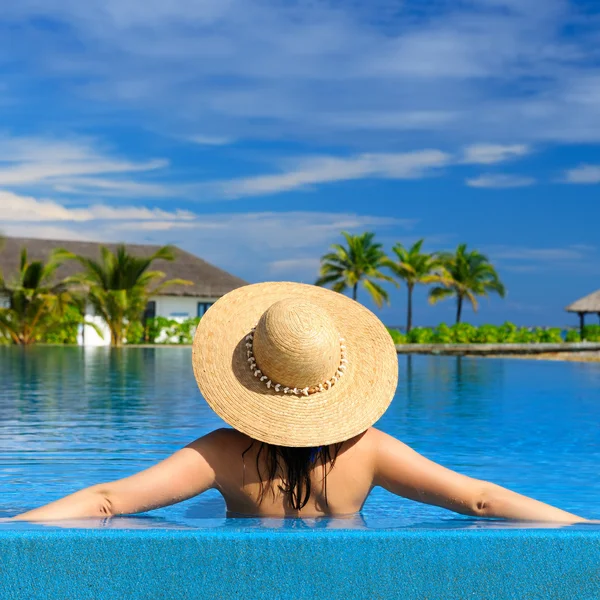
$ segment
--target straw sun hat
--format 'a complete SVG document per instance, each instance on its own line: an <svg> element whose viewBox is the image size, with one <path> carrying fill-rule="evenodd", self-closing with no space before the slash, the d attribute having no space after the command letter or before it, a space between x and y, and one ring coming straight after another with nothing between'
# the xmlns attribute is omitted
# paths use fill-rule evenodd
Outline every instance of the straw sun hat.
<svg viewBox="0 0 600 600"><path fill-rule="evenodd" d="M389 406L396 389L398 374L397 354L391 337L379 319L362 305L337 292L306 284L275 282L244 286L225 295L209 309L200 322L193 344L193 369L201 392L212 409L232 427L259 441L282 446L311 447L341 442L361 433L377 421Z"/></svg>

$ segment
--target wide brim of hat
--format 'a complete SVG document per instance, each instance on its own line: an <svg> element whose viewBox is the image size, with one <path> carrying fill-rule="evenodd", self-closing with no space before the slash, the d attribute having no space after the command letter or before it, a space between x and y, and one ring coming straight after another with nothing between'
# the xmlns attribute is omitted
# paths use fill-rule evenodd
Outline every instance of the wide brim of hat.
<svg viewBox="0 0 600 600"><path fill-rule="evenodd" d="M292 447L312 447L342 442L362 433L375 423L387 409L395 393L398 377L398 363L396 350L390 334L382 323L373 313L357 302L339 293L311 285L287 282L272 282L249 285L239 288L222 297L202 317L193 341L193 369L201 393L212 409L229 425L256 440L276 445ZM268 388L253 376L247 361L245 339L265 311L276 301L293 298L313 303L326 310L339 333L345 340L348 363L343 377L329 390L307 396L285 395Z"/></svg>

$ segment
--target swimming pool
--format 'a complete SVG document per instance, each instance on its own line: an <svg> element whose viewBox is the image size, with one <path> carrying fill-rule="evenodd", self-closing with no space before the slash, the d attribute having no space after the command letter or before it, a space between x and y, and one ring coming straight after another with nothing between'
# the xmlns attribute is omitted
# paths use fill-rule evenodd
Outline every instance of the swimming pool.
<svg viewBox="0 0 600 600"><path fill-rule="evenodd" d="M150 465L222 423L201 399L191 369L190 348L127 349L38 347L22 349L4 347L0 349L0 485L1 490L0 517L28 509L85 486L125 476ZM489 480L589 518L600 518L600 364L442 357L399 357L400 378L396 398L378 426L432 459L468 475ZM397 498L379 489L366 502L363 517L367 527L460 525L471 519L440 509ZM177 525L204 527L225 521L225 505L214 491L176 506L155 511L142 521L155 528Z"/></svg>
<svg viewBox="0 0 600 600"><path fill-rule="evenodd" d="M335 553L341 597L384 597L404 581L403 597L449 597L451 584L488 598L509 581L520 581L528 592L520 597L559 597L576 582L583 598L600 589L600 527L589 525L546 530L538 525L474 519L392 496L383 490L374 490L360 517L347 520L291 520L225 519L225 504L216 492L139 517L66 524L60 529L22 523L0 524L0 553L9 559L0 564L0 581L17 599L19 587L30 581L44 591L39 597L66 597L73 581L73 565L85 566L78 597L93 597L103 570L123 571L111 584L116 598L151 584L134 578L139 569L154 569L178 593L163 595L147 591L136 597L187 597L182 590L192 593L221 589L220 597L290 597L286 586L323 567L331 553ZM24 349L0 347L0 517L9 516L95 483L128 475L157 461L209 430L224 425L200 398L191 370L191 351L187 348L125 349L38 347ZM444 357L404 356L399 358L400 379L396 398L378 426L396 436L426 456L460 472L497 483L589 518L600 518L600 364ZM254 591L238 576L227 594L216 575L227 568L254 576ZM302 560L295 571L272 587L285 551ZM190 556L196 551L207 560L199 580L186 586L177 578L194 571ZM371 595L364 595L356 569L376 560L369 574ZM330 571L326 568L305 585L315 585ZM464 559L468 553L477 553L475 566ZM160 558L147 558L152 549L160 549ZM260 567L256 553L271 562ZM283 595L268 596L268 585ZM309 587L296 597L312 597Z"/></svg>

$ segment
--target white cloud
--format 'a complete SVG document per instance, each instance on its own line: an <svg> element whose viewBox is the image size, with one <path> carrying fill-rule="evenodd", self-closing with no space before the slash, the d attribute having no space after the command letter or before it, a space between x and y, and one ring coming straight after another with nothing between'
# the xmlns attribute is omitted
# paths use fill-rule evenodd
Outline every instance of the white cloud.
<svg viewBox="0 0 600 600"><path fill-rule="evenodd" d="M585 164L566 171L563 181L566 183L579 184L595 184L600 183L600 165L591 165Z"/></svg>
<svg viewBox="0 0 600 600"><path fill-rule="evenodd" d="M412 179L426 176L451 163L451 155L437 150L424 150L408 153L386 154L382 153L364 154L343 158L328 156L322 156L299 159L286 173L256 176L223 182L215 185L224 196L234 198L249 196L272 194L300 189L316 184L370 178L399 179Z"/></svg>
<svg viewBox="0 0 600 600"><path fill-rule="evenodd" d="M130 220L143 221L188 220L196 218L194 214L187 211L176 210L172 212L154 208L140 207L117 207L101 204L91 205L84 208L67 207L55 201L44 199L39 199L29 196L21 196L12 192L0 190L0 225L10 222L31 222L35 223L44 222L75 222L80 223L98 221Z"/></svg>
<svg viewBox="0 0 600 600"><path fill-rule="evenodd" d="M585 260L596 253L596 248L592 246L576 244L572 244L566 247L550 248L530 248L522 246L492 246L488 248L488 253L498 260L524 261L556 264L554 263L569 262L571 263Z"/></svg>
<svg viewBox="0 0 600 600"><path fill-rule="evenodd" d="M528 146L523 144L504 145L490 144L478 144L467 147L464 152L464 162L471 164L493 164L503 162L507 160L520 157L528 154L530 150Z"/></svg>
<svg viewBox="0 0 600 600"><path fill-rule="evenodd" d="M306 212L297 211L280 213L270 212L252 212L232 214L195 215L194 220L176 220L168 213L162 221L158 212L151 214L156 220L143 220L132 214L130 220L125 217L130 209L125 209L112 219L45 221L48 216L66 217L64 213L50 211L41 215L38 221L13 221L0 219L0 229L4 234L57 239L74 239L113 242L165 244L172 243L230 271L250 280L264 280L274 277L278 279L312 280L319 257L336 241L341 241L340 232L344 230L352 232L376 231L378 236L391 232L398 236L413 228L416 223L412 220L346 213ZM72 216L77 218L82 216L76 211Z"/></svg>
<svg viewBox="0 0 600 600"><path fill-rule="evenodd" d="M189 141L199 145L214 146L222 146L227 145L233 143L234 139L229 137L222 136L200 135L194 135L187 138Z"/></svg>
<svg viewBox="0 0 600 600"><path fill-rule="evenodd" d="M486 252L501 272L506 271L517 273L554 272L561 270L571 273L575 271L582 273L596 273L598 261L597 256L597 248L590 245L572 244L567 246L549 247L534 247L499 245L486 247Z"/></svg>
<svg viewBox="0 0 600 600"><path fill-rule="evenodd" d="M522 261L526 261L530 260L547 262L566 261L578 261L588 256L595 249L588 247L584 249L576 245L575 246L547 248L533 248L513 246L501 246L490 249L495 258Z"/></svg>
<svg viewBox="0 0 600 600"><path fill-rule="evenodd" d="M294 273L295 279L306 282L312 282L317 279L320 265L320 257L312 256L310 257L286 259L273 261L267 265L268 272L272 275L276 277L290 273Z"/></svg>
<svg viewBox="0 0 600 600"><path fill-rule="evenodd" d="M526 139L600 138L598 103L592 101L597 92L595 50L599 24L590 18L582 32L580 7L564 0L479 0L472 2L435 2L374 0L370 2L282 2L278 0L173 0L168 3L143 3L138 0L23 0L3 6L3 18L21 33L6 39L0 50L20 66L19 73L4 75L5 95L31 105L31 86L22 84L35 78L49 85L57 81L70 108L85 103L72 117L93 114L94 108L165 131L218 132L218 136L278 139L296 137L361 143L367 131L403 150L396 131L412 130L428 137L424 144L438 146L440 133L466 144L476 135L502 143L517 134ZM57 27L38 26L50 19Z"/></svg>
<svg viewBox="0 0 600 600"><path fill-rule="evenodd" d="M320 117L320 122L327 127L347 128L359 130L414 130L436 128L442 128L451 123L460 120L460 113L455 111L439 110L375 110L373 111L349 112L351 111L326 113Z"/></svg>
<svg viewBox="0 0 600 600"><path fill-rule="evenodd" d="M84 232L75 228L44 224L39 224L23 222L15 223L11 222L3 223L0 220L0 230L5 236L58 240L91 241L98 241L99 234L91 230Z"/></svg>
<svg viewBox="0 0 600 600"><path fill-rule="evenodd" d="M477 177L467 179L465 184L470 187L500 189L505 189L530 186L536 183L535 179L531 177L508 174L484 174Z"/></svg>
<svg viewBox="0 0 600 600"><path fill-rule="evenodd" d="M0 139L0 186L11 188L43 188L67 194L95 194L135 196L168 196L170 191L167 186L154 182L136 181L128 178L133 174L142 174L161 170L168 166L168 161L161 159L137 162L114 157L98 148L98 143L85 139L69 139L65 140L49 138L13 137L4 134Z"/></svg>

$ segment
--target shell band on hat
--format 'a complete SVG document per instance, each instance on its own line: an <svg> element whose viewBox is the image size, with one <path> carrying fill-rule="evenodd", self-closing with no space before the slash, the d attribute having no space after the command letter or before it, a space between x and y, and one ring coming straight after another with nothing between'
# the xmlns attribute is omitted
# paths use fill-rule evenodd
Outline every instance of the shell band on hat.
<svg viewBox="0 0 600 600"><path fill-rule="evenodd" d="M286 387L282 384L274 382L265 374L261 371L256 362L254 355L253 344L256 326L252 328L252 332L246 336L245 341L247 360L250 369L260 382L264 383L267 388L285 394L290 394L298 396L308 396L317 393L326 391L332 388L343 375L347 367L346 348L344 338L340 337L340 363L335 373L330 379L312 386L308 386L301 389L297 388Z"/></svg>

